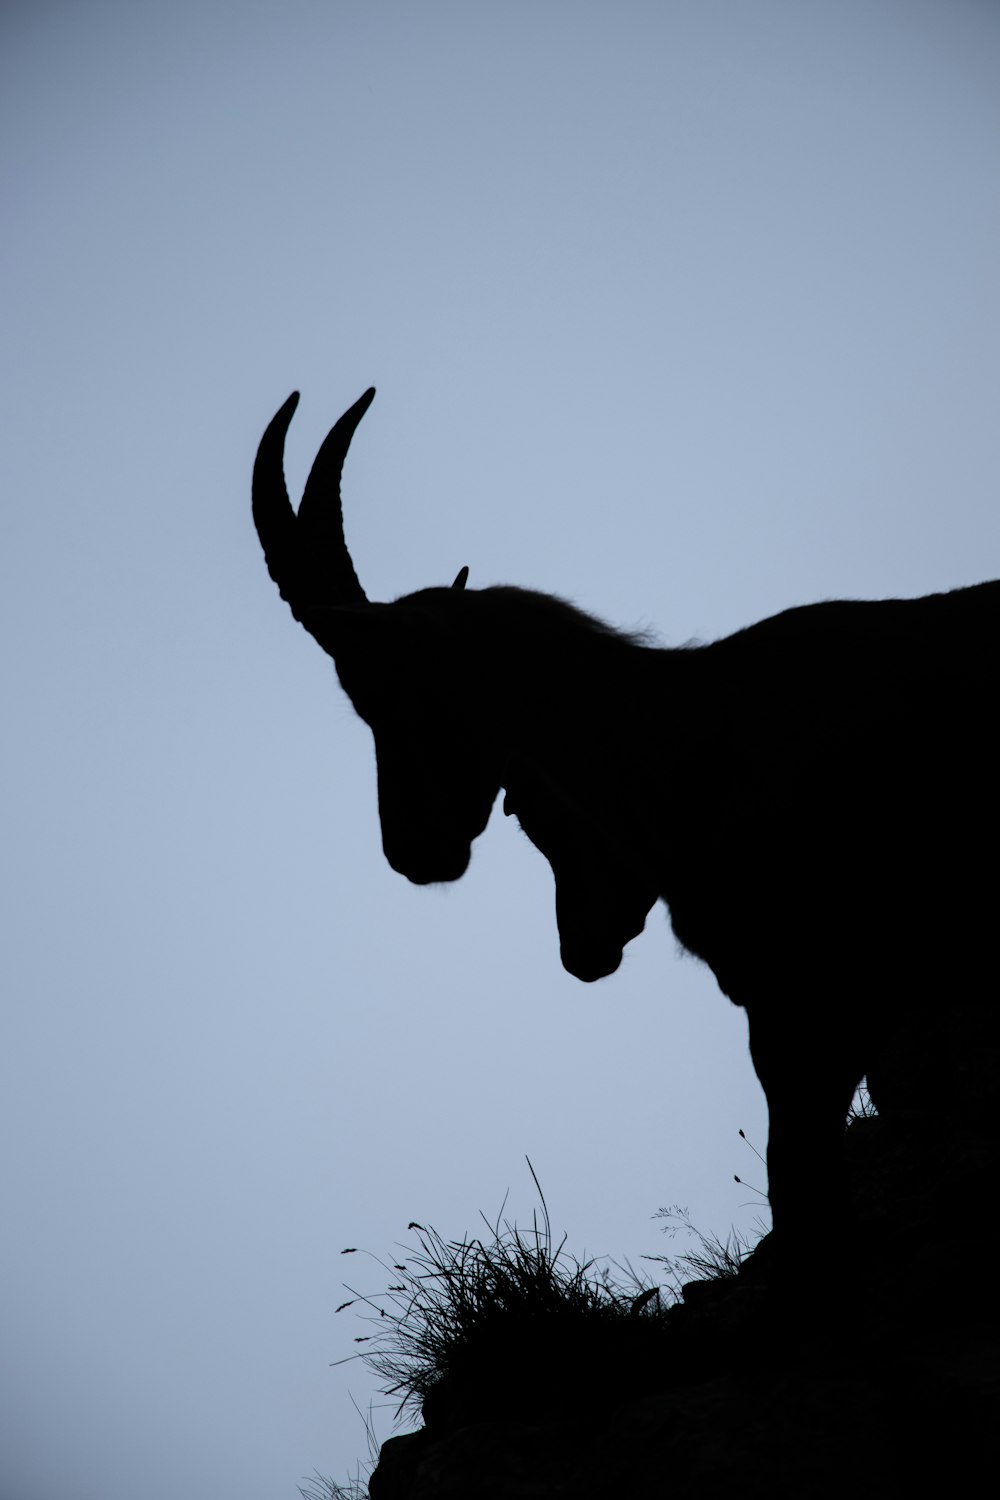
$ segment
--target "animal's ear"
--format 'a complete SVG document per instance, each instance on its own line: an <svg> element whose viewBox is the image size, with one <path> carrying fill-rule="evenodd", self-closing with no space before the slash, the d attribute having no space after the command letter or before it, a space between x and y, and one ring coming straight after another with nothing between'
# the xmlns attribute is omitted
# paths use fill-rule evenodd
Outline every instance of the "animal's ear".
<svg viewBox="0 0 1000 1500"><path fill-rule="evenodd" d="M457 575L452 585L452 589L463 590L466 586L469 574L469 566L463 566Z"/></svg>

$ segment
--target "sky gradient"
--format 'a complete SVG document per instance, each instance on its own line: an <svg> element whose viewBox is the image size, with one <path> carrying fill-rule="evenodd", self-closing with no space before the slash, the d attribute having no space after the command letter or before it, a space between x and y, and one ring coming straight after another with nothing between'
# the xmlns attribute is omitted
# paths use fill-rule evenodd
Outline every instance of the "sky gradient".
<svg viewBox="0 0 1000 1500"><path fill-rule="evenodd" d="M507 581L557 592L620 625L654 628L665 644L714 638L789 605L827 597L912 596L1000 576L1000 8L970 0L424 3L39 1L0 9L0 142L5 204L2 388L4 775L1 1337L0 1500L279 1500L315 1468L343 1480L362 1456L373 1381L358 1363L330 1368L367 1329L342 1312L343 1280L377 1293L385 1273L340 1251L354 1245L393 1259L412 1218L455 1238L500 1209L527 1223L535 1203L527 1153L572 1252L631 1259L668 1251L655 1210L680 1203L703 1230L749 1229L759 1208L732 1177L764 1180L738 1129L764 1149L765 1107L746 1050L746 1023L654 912L616 977L586 988L560 969L549 869L499 809L455 887L417 890L387 868L380 849L371 737L267 577L249 515L249 473L262 428L292 389L302 390L285 464L295 497L327 427L370 383L379 388L344 472L346 534L369 597L386 599L471 569L470 587Z"/></svg>

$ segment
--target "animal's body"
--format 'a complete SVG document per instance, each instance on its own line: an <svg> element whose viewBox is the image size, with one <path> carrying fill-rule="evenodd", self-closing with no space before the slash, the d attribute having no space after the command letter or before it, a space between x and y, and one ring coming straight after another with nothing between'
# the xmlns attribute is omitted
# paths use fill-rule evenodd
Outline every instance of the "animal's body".
<svg viewBox="0 0 1000 1500"><path fill-rule="evenodd" d="M341 462L369 395L342 419L320 452L296 523L281 478L281 448L294 403L286 404L264 436L255 473L255 514L271 570L296 614L334 658L342 684L375 738L384 851L392 866L418 884L460 878L499 789L554 869L564 963L584 980L612 973L655 901L664 900L678 941L710 966L724 992L748 1013L752 1058L770 1105L769 1190L776 1227L790 1238L825 1233L833 1206L844 1117L862 1075L883 1110L906 1106L934 1080L899 1083L887 1059L901 1029L941 1036L935 1057L947 1068L948 1011L956 994L994 1016L993 942L1000 885L996 706L1000 684L1000 582L912 600L824 603L792 609L713 644L665 650L619 633L552 597L511 588L428 589L385 605L366 601L346 554L337 495Z"/></svg>

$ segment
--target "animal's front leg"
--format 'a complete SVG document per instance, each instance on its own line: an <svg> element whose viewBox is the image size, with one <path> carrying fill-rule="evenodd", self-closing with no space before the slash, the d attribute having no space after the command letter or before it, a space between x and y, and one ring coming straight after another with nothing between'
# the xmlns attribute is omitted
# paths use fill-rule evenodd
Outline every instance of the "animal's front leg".
<svg viewBox="0 0 1000 1500"><path fill-rule="evenodd" d="M779 1005L748 1006L751 1055L767 1099L769 1112L768 1179L776 1248L780 1247L786 1266L831 1251L850 1215L842 1155L845 1120L864 1067L833 1028L811 1018L803 1021L792 1007Z"/></svg>

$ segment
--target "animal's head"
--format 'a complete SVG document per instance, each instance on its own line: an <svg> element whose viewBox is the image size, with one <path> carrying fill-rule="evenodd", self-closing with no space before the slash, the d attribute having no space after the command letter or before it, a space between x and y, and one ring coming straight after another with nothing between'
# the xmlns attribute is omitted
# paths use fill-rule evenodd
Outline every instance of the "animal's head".
<svg viewBox="0 0 1000 1500"><path fill-rule="evenodd" d="M355 708L374 733L378 769L379 805L384 851L393 868L419 884L458 879L468 866L472 841L484 830L500 783L500 758L477 713L470 713L470 644L463 623L467 569L463 568L451 588L431 588L387 604L369 601L358 579L345 541L340 493L341 470L353 435L375 394L371 388L339 419L323 443L311 469L297 516L290 503L283 473L284 441L299 395L294 393L273 418L260 443L253 475L253 514L269 571L293 614L335 661L338 675Z"/></svg>
<svg viewBox="0 0 1000 1500"><path fill-rule="evenodd" d="M589 982L608 976L619 968L626 943L643 931L647 915L660 894L654 882L599 817L570 797L552 776L545 773L537 763L519 754L509 758L504 771L504 813L516 816L523 831L550 863L555 882L557 919L563 967L578 979Z"/></svg>

